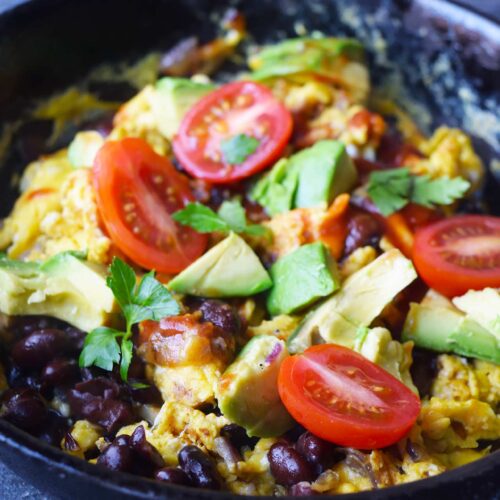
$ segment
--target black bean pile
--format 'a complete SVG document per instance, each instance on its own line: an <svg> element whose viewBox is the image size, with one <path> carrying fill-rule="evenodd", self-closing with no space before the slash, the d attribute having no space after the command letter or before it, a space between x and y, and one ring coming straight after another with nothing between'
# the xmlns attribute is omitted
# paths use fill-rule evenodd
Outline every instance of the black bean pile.
<svg viewBox="0 0 500 500"><path fill-rule="evenodd" d="M59 448L63 437L70 449L76 450L78 446L68 432L75 419L85 419L102 427L107 438L112 439L119 427L141 420L136 415L136 407L140 404L162 404L160 392L154 386L135 388L134 382L145 383L144 363L135 355L129 372L132 384L123 384L117 372L107 372L98 368L78 368L78 357L83 346L85 334L77 329L56 319L43 317L24 317L18 319L10 331L12 338L9 348L2 353L2 360L9 388L1 397L0 416L22 429ZM70 415L63 415L55 408L69 407ZM97 454L97 450L92 450L89 455Z"/></svg>
<svg viewBox="0 0 500 500"><path fill-rule="evenodd" d="M323 440L307 431L300 435L294 444L292 440L286 439L280 440L271 447L268 453L268 458L271 472L277 483L288 488L288 493L292 496L300 496L315 495L310 484L322 473L344 457L333 444Z"/></svg>

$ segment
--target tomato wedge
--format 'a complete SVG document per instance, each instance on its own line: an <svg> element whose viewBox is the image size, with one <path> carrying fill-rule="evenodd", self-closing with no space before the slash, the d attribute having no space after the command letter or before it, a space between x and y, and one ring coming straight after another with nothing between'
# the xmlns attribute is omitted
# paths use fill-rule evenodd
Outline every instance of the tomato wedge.
<svg viewBox="0 0 500 500"><path fill-rule="evenodd" d="M413 251L413 261L418 272L428 286L449 297L460 295L471 289L479 290L488 287L500 287L500 217L474 215L452 217L430 225L417 231Z"/></svg>
<svg viewBox="0 0 500 500"><path fill-rule="evenodd" d="M182 208L189 202L194 200L186 177L177 172L169 160L156 154L144 139L127 138L122 140L107 142L99 151L94 162L93 175L97 203L102 220L114 244L129 258L142 267L165 273L178 273L199 257L205 250L207 243L207 236L186 227L178 225L171 217L172 213Z"/></svg>
<svg viewBox="0 0 500 500"><path fill-rule="evenodd" d="M174 141L174 152L183 167L193 176L218 184L225 184L237 181L259 172L279 158L290 137L292 130L292 118L290 113L272 94L266 87L252 82L241 81L225 85L201 99L184 117ZM242 134L258 140L258 145L254 151L245 156L240 164L231 164L226 161L221 146L221 142Z"/></svg>
<svg viewBox="0 0 500 500"><path fill-rule="evenodd" d="M352 350L338 345L324 344L310 347L302 354L289 357L282 364L278 379L278 386L281 399L292 416L309 431L324 439L340 445L362 449L373 449L385 447L398 441L408 432L415 422L420 410L420 402L418 397L402 383L386 371Z"/></svg>

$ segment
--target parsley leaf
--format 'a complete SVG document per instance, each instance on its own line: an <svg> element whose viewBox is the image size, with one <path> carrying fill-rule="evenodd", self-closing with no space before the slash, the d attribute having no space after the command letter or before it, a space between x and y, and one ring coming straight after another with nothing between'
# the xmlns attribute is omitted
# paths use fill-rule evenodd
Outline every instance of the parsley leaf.
<svg viewBox="0 0 500 500"><path fill-rule="evenodd" d="M374 172L370 176L368 187L368 194L383 215L387 216L394 212L404 207L408 202L408 198L411 185L410 171L406 168L398 168L384 171Z"/></svg>
<svg viewBox="0 0 500 500"><path fill-rule="evenodd" d="M372 200L383 215L387 216L399 210L411 202L428 207L436 205L447 205L462 197L470 186L469 182L460 177L451 179L447 177L432 179L424 175L412 175L408 168L397 168L384 171L374 172L370 175L367 191Z"/></svg>
<svg viewBox="0 0 500 500"><path fill-rule="evenodd" d="M444 177L432 180L427 176L419 176L414 179L413 189L411 199L413 202L427 207L431 207L435 204L447 205L452 203L457 199L463 196L470 187L470 183L461 177L451 178Z"/></svg>
<svg viewBox="0 0 500 500"><path fill-rule="evenodd" d="M193 203L188 203L186 207L176 212L172 216L173 219L183 225L189 226L201 233L205 233L219 231L229 231L229 225L212 210L208 207L198 202Z"/></svg>
<svg viewBox="0 0 500 500"><path fill-rule="evenodd" d="M242 232L246 226L246 215L245 210L239 201L235 200L230 201L224 201L220 207L218 211L218 216L235 232Z"/></svg>
<svg viewBox="0 0 500 500"><path fill-rule="evenodd" d="M79 362L81 367L95 365L103 369L110 371L115 363L120 363L120 373L123 380L127 380L129 368L133 353L132 326L144 320L158 320L164 317L178 314L180 310L178 303L174 300L170 293L160 282L155 279L152 271L143 276L140 282L136 284L136 276L134 270L120 259L114 258L110 268L110 274L107 279L107 285L112 291L123 312L126 323L125 332L105 327L96 328L86 336L83 349L80 355Z"/></svg>
<svg viewBox="0 0 500 500"><path fill-rule="evenodd" d="M100 327L95 329L86 336L84 343L84 347L79 358L79 363L81 367L87 367L93 365L111 372L114 363L120 362L120 347L117 341L117 336L121 335L121 332L107 327Z"/></svg>
<svg viewBox="0 0 500 500"><path fill-rule="evenodd" d="M229 164L234 165L242 164L246 159L258 149L260 142L254 137L244 134L239 134L222 141L221 140L220 147L224 161Z"/></svg>
<svg viewBox="0 0 500 500"><path fill-rule="evenodd" d="M269 230L264 226L256 224L247 224L245 210L239 200L232 200L223 202L217 213L205 206L197 202L187 204L185 208L174 213L172 217L178 222L191 227L201 233L207 233L216 231L227 232L232 231L238 233L243 233L255 236L262 236L268 234Z"/></svg>

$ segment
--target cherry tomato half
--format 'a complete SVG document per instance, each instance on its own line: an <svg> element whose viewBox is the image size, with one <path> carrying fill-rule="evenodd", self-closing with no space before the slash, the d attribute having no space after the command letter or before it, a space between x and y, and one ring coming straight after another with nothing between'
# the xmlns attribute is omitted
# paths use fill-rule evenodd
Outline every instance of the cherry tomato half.
<svg viewBox="0 0 500 500"><path fill-rule="evenodd" d="M178 173L167 158L157 155L143 139L127 138L122 140L108 142L101 148L96 157L93 169L94 185L98 207L104 224L114 244L129 258L142 267L165 273L178 273L199 257L205 250L207 243L207 236L186 227L178 225L171 217L172 213L182 208L189 202L194 200L186 177Z"/></svg>
<svg viewBox="0 0 500 500"><path fill-rule="evenodd" d="M340 445L364 449L372 449L385 447L398 441L408 432L415 422L420 410L420 402L418 397L402 383L386 371L350 349L338 345L324 344L309 348L302 354L289 357L282 364L278 379L278 386L281 399L292 416L309 431L324 439Z"/></svg>
<svg viewBox="0 0 500 500"><path fill-rule="evenodd" d="M173 144L175 155L186 170L195 177L219 184L231 183L257 173L277 160L289 140L292 130L292 118L290 112L277 100L267 88L256 83L242 81L225 85L201 99L185 116ZM257 150L250 154L239 164L230 164L225 161L220 142L231 138L243 134L258 140Z"/></svg>
<svg viewBox="0 0 500 500"><path fill-rule="evenodd" d="M500 287L500 218L490 216L470 215L452 217L430 225L418 230L415 237L415 242L413 250L413 261L418 272L428 286L449 297L460 295L471 289L479 290L488 287Z"/></svg>

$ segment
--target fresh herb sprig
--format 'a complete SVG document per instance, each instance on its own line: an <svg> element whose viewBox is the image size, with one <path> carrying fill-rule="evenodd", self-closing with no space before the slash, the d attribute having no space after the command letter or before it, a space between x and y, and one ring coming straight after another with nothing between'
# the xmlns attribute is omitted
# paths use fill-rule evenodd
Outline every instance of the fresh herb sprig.
<svg viewBox="0 0 500 500"><path fill-rule="evenodd" d="M260 141L254 137L244 134L238 134L222 141L221 142L220 147L224 161L231 165L240 165L251 155L257 150L260 144Z"/></svg>
<svg viewBox="0 0 500 500"><path fill-rule="evenodd" d="M367 189L369 196L383 215L387 216L401 209L411 202L428 207L436 205L447 205L462 197L470 187L470 183L461 177L450 178L446 177L432 179L425 175L412 175L408 168L397 168L389 170L374 172L370 175Z"/></svg>
<svg viewBox="0 0 500 500"><path fill-rule="evenodd" d="M107 279L107 285L112 291L124 315L126 325L125 332L107 327L100 327L93 330L86 336L83 349L80 355L79 363L82 368L94 365L108 371L112 370L115 363L120 365L120 376L126 382L128 378L128 371L133 354L132 331L132 326L144 320L159 320L167 316L179 314L180 308L178 304L168 291L159 281L155 279L153 270L144 275L138 284L134 270L119 258L114 258L110 267L110 273Z"/></svg>
<svg viewBox="0 0 500 500"><path fill-rule="evenodd" d="M245 210L239 200L232 200L223 202L217 213L208 207L198 202L187 204L185 208L172 214L173 219L183 225L189 226L201 233L208 233L217 231L222 232L231 232L242 233L254 236L263 236L267 234L268 229L261 225L255 224L248 224L246 218Z"/></svg>

